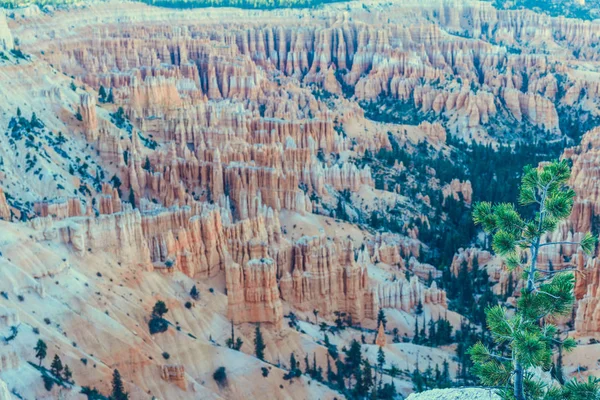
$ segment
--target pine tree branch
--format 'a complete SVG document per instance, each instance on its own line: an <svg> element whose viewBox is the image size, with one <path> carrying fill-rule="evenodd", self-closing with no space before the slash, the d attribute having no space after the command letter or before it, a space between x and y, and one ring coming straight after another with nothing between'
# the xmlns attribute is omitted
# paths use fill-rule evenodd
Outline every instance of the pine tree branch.
<svg viewBox="0 0 600 400"><path fill-rule="evenodd" d="M545 294L555 299L561 299L561 297L553 295L547 292L537 289L535 289L535 292L542 294Z"/></svg>
<svg viewBox="0 0 600 400"><path fill-rule="evenodd" d="M560 242L549 242L541 244L538 246L541 247L555 245L580 245L580 242L562 241Z"/></svg>
<svg viewBox="0 0 600 400"><path fill-rule="evenodd" d="M489 352L488 351L488 356L499 360L512 361L512 358L507 357L496 354Z"/></svg>
<svg viewBox="0 0 600 400"><path fill-rule="evenodd" d="M553 274L570 271L577 271L577 268L573 266L574 267L561 268L563 269L555 270L549 270L539 269L538 267L537 271L540 272L548 274Z"/></svg>

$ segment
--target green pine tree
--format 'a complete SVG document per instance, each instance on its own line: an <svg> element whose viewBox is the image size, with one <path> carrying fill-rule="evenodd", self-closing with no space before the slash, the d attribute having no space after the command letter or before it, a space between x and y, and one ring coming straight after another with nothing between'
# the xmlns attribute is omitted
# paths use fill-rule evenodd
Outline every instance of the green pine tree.
<svg viewBox="0 0 600 400"><path fill-rule="evenodd" d="M384 312L382 308L380 308L377 318L377 325L378 327L381 323L383 326L384 330L386 329L387 321L387 319Z"/></svg>
<svg viewBox="0 0 600 400"><path fill-rule="evenodd" d="M62 376L63 366L59 356L56 354L51 364L50 369L51 372L55 377L59 378Z"/></svg>
<svg viewBox="0 0 600 400"><path fill-rule="evenodd" d="M63 377L64 375L64 379L67 383L71 383L72 381L72 372L67 364L66 366L65 364L64 372Z"/></svg>
<svg viewBox="0 0 600 400"><path fill-rule="evenodd" d="M415 327L414 331L415 331L412 342L415 344L420 344L419 332L418 319L419 318L415 318Z"/></svg>
<svg viewBox="0 0 600 400"><path fill-rule="evenodd" d="M125 392L124 387L121 376L118 370L116 368L113 373L112 388L112 392L110 396L109 395L109 400L129 400L129 393Z"/></svg>
<svg viewBox="0 0 600 400"><path fill-rule="evenodd" d="M41 366L43 359L46 357L47 353L47 346L45 342L43 340L39 339L36 344L35 348L34 349L36 353L35 354L36 357L39 361L39 366Z"/></svg>
<svg viewBox="0 0 600 400"><path fill-rule="evenodd" d="M520 270L525 281L514 313L499 305L486 310L487 324L497 349L492 349L479 342L470 348L469 352L474 363L472 370L481 380L484 385L506 387L504 396L516 400L539 399L558 390L563 397L568 388L581 384L573 382L560 388L553 387L549 389L533 376L533 370L539 367L548 371L552 365L554 348L558 345L565 351L571 351L576 344L573 338L557 339L558 328L548 322L549 318L570 313L574 299L574 275L570 272L549 270L546 265L539 265L538 254L543 247L565 244L577 244L587 254L593 253L597 239L587 232L578 242L544 242L547 235L555 231L560 222L571 215L575 193L567 184L570 177L570 169L567 160L550 163L538 169L526 166L522 179L519 201L522 206L536 206L536 212L534 218L527 218L520 214L512 203L504 203L493 205L488 202L477 203L473 212L474 222L483 227L484 231L492 236L492 247L496 254L504 257L510 270Z"/></svg>
<svg viewBox="0 0 600 400"><path fill-rule="evenodd" d="M136 208L136 204L135 191L134 193L133 188L130 188L129 199L129 201L132 206L132 208Z"/></svg>
<svg viewBox="0 0 600 400"><path fill-rule="evenodd" d="M168 313L168 309L163 301L159 300L155 304L152 311L152 315L153 317L162 318L164 314Z"/></svg>
<svg viewBox="0 0 600 400"><path fill-rule="evenodd" d="M112 88L110 88L108 95L107 99L106 97L106 102L109 103L114 103L114 97Z"/></svg>
<svg viewBox="0 0 600 400"><path fill-rule="evenodd" d="M417 306L415 311L416 315L421 315L423 312L423 305L421 300L419 299Z"/></svg>
<svg viewBox="0 0 600 400"><path fill-rule="evenodd" d="M264 351L266 347L260 328L260 324L257 324L255 330L255 337L254 341L255 347L255 356L261 360L264 360Z"/></svg>
<svg viewBox="0 0 600 400"><path fill-rule="evenodd" d="M107 94L105 88L101 85L99 89L99 100L102 104L103 103L107 100L106 99Z"/></svg>

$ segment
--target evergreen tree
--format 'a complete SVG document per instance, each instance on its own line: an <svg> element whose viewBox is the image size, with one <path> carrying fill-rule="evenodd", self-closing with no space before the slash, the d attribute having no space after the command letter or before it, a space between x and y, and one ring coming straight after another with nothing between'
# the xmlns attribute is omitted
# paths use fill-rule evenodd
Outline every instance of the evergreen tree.
<svg viewBox="0 0 600 400"><path fill-rule="evenodd" d="M381 389L381 385L383 380L383 368L385 363L386 357L385 359L385 354L383 351L382 347L379 347L378 351L377 360L377 365L379 372L379 390Z"/></svg>
<svg viewBox="0 0 600 400"><path fill-rule="evenodd" d="M243 340L239 337L238 336L236 340L235 333L235 331L233 321L231 321L231 337L227 339L226 344L229 348L236 350L240 350L243 344Z"/></svg>
<svg viewBox="0 0 600 400"><path fill-rule="evenodd" d="M107 100L106 99L107 94L105 88L101 85L99 89L99 102L103 103Z"/></svg>
<svg viewBox="0 0 600 400"><path fill-rule="evenodd" d="M415 331L412 342L415 344L420 344L419 332L418 319L419 318L415 318L415 327L414 331Z"/></svg>
<svg viewBox="0 0 600 400"><path fill-rule="evenodd" d="M426 326L424 318L423 317L423 321L420 333L419 332L420 342L422 343L426 343L427 339Z"/></svg>
<svg viewBox="0 0 600 400"><path fill-rule="evenodd" d="M108 103L114 103L114 100L113 91L111 87L108 94L108 98L107 96L106 101Z"/></svg>
<svg viewBox="0 0 600 400"><path fill-rule="evenodd" d="M362 383L362 371L360 367L362 362L361 345L359 342L353 339L350 345L350 348L345 351L346 358L345 359L344 371L348 373L349 378L354 374L355 384L355 388L360 386Z"/></svg>
<svg viewBox="0 0 600 400"><path fill-rule="evenodd" d="M436 331L436 322L434 322L431 318L429 322L428 342L431 346L435 346L438 345L438 339Z"/></svg>
<svg viewBox="0 0 600 400"><path fill-rule="evenodd" d="M361 387L356 390L360 396L364 396L368 395L369 391L374 387L374 379L373 375L372 368L368 360L363 360L363 369L362 374Z"/></svg>
<svg viewBox="0 0 600 400"><path fill-rule="evenodd" d="M423 305L421 301L422 300L419 300L415 311L416 315L421 315L423 312Z"/></svg>
<svg viewBox="0 0 600 400"><path fill-rule="evenodd" d="M384 312L382 308L380 308L377 318L377 325L378 327L381 323L383 326L384 330L386 329L387 319Z"/></svg>
<svg viewBox="0 0 600 400"><path fill-rule="evenodd" d="M394 378L399 375L401 371L400 372L399 368L394 364L393 363L389 369L388 374L391 378Z"/></svg>
<svg viewBox="0 0 600 400"><path fill-rule="evenodd" d="M331 367L330 358L328 354L327 357L327 372L326 370L327 381L330 383L334 383L336 379L336 376Z"/></svg>
<svg viewBox="0 0 600 400"><path fill-rule="evenodd" d="M148 171L151 171L151 164L148 156L146 156L145 162L143 168L144 169Z"/></svg>
<svg viewBox="0 0 600 400"><path fill-rule="evenodd" d="M413 384L413 390L418 393L423 391L426 390L425 380L423 376L419 370L417 365L417 367L413 372L411 376L411 380Z"/></svg>
<svg viewBox="0 0 600 400"><path fill-rule="evenodd" d="M136 206L136 201L135 194L133 190L133 188L130 188L129 198L129 202L135 210Z"/></svg>
<svg viewBox="0 0 600 400"><path fill-rule="evenodd" d="M261 360L264 360L264 351L266 347L263 338L260 328L260 324L257 324L255 330L255 337L254 341L255 347L255 356Z"/></svg>
<svg viewBox="0 0 600 400"><path fill-rule="evenodd" d="M56 354L51 364L50 369L51 372L55 377L59 378L62 376L63 366L59 356Z"/></svg>
<svg viewBox="0 0 600 400"><path fill-rule="evenodd" d="M155 304L152 311L152 316L158 318L162 318L164 314L168 313L168 309L163 301L159 300Z"/></svg>
<svg viewBox="0 0 600 400"><path fill-rule="evenodd" d="M125 392L124 387L121 376L118 370L116 368L113 372L112 387L112 392L110 396L109 395L109 400L129 400L129 393Z"/></svg>
<svg viewBox="0 0 600 400"><path fill-rule="evenodd" d="M307 375L311 375L311 368L309 362L308 354L305 354L305 359L304 357L305 365L305 372Z"/></svg>
<svg viewBox="0 0 600 400"><path fill-rule="evenodd" d="M64 372L64 380L69 383L73 382L72 381L72 372L68 366L69 365L65 365Z"/></svg>
<svg viewBox="0 0 600 400"><path fill-rule="evenodd" d="M190 295L194 300L198 300L200 296L198 290L195 284L190 291Z"/></svg>
<svg viewBox="0 0 600 400"><path fill-rule="evenodd" d="M452 385L452 383L449 371L449 364L448 362L445 358L443 362L443 367L441 377L441 382L442 386L439 387L444 388L445 388L453 386Z"/></svg>
<svg viewBox="0 0 600 400"><path fill-rule="evenodd" d="M469 350L474 363L473 370L484 385L499 386L512 385L511 389L506 389L505 396L514 396L515 400L536 399L544 397L547 392L552 394L554 389L550 390L532 376L532 370L539 367L550 370L554 348L557 343L566 351L572 350L576 344L573 338L556 339L558 331L556 326L547 321L553 317L570 313L574 299L574 277L572 273L561 271L550 271L547 266L539 265L538 256L542 247L569 244L580 246L585 253L590 254L594 251L596 240L590 233L585 234L579 242L542 242L543 238L555 231L560 221L570 217L576 192L567 186L571 169L565 160L550 163L538 169L526 166L522 179L519 200L522 206L537 206L537 211L533 219L527 219L518 212L513 204L505 203L494 205L488 202L476 203L473 214L474 222L482 226L485 232L492 235L492 247L496 254L504 257L510 270L522 269L525 282L513 314L501 306L490 307L486 312L488 326L495 344L495 349L489 348L480 341ZM569 390L567 384L559 390Z"/></svg>
<svg viewBox="0 0 600 400"><path fill-rule="evenodd" d="M34 349L36 353L35 352L35 356L39 361L39 366L41 366L43 359L46 357L47 353L47 346L45 342L43 340L39 339Z"/></svg>
<svg viewBox="0 0 600 400"><path fill-rule="evenodd" d="M337 360L338 356L339 356L337 348L335 345L331 344L329 338L327 334L325 334L324 340L324 344L328 351L328 354L335 360Z"/></svg>
<svg viewBox="0 0 600 400"><path fill-rule="evenodd" d="M298 363L295 357L295 354L292 352L290 356L290 364L289 371L285 376L284 374L284 379L293 379L293 378L301 376L302 372L301 371L298 367Z"/></svg>
<svg viewBox="0 0 600 400"><path fill-rule="evenodd" d="M342 392L346 389L344 377L345 377L345 370L344 372L345 367L343 362L340 359L336 360L336 366L337 374L335 375L337 383L338 390L342 391Z"/></svg>

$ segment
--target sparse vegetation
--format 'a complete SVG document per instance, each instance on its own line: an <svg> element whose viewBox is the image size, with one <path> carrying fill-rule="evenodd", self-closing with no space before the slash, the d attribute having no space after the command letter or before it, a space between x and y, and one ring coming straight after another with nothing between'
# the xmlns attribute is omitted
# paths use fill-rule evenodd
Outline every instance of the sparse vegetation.
<svg viewBox="0 0 600 400"><path fill-rule="evenodd" d="M221 366L213 373L213 379L221 386L226 386L227 384L227 375L225 367Z"/></svg>
<svg viewBox="0 0 600 400"><path fill-rule="evenodd" d="M158 300L155 304L153 308L151 318L149 322L149 330L151 334L155 334L164 332L168 330L169 323L162 316L167 313L168 309L163 301Z"/></svg>

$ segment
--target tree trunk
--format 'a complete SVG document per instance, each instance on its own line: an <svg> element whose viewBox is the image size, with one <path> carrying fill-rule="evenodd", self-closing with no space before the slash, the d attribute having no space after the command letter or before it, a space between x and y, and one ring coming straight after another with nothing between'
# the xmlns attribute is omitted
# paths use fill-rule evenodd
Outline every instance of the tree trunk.
<svg viewBox="0 0 600 400"><path fill-rule="evenodd" d="M517 361L515 368L514 387L514 395L516 400L525 400L524 391L524 387L523 382L524 372L521 364Z"/></svg>

